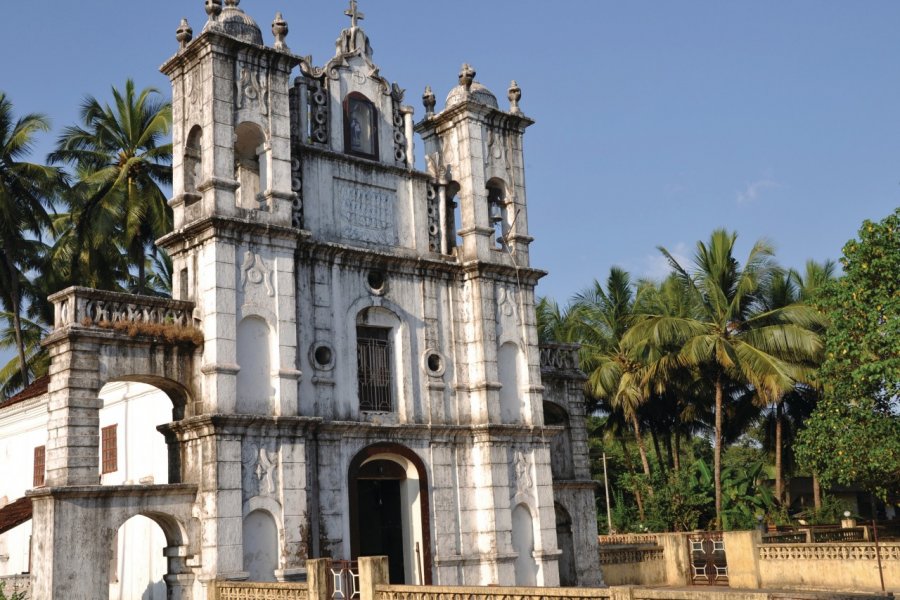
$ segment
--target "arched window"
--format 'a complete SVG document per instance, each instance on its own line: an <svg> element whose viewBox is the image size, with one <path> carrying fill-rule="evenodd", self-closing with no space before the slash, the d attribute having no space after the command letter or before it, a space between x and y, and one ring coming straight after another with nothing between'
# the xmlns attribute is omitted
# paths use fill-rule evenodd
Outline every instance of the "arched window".
<svg viewBox="0 0 900 600"><path fill-rule="evenodd" d="M507 211L505 185L501 180L495 179L491 179L487 184L486 188L488 200L488 212L490 225L494 231L493 235L494 239L495 248L501 250L506 249L506 236L509 231L509 221Z"/></svg>
<svg viewBox="0 0 900 600"><path fill-rule="evenodd" d="M235 179L239 185L237 192L236 201L237 206L247 209L257 209L264 200L263 195L267 188L267 175L266 144L265 137L260 127L254 123L244 122L235 127L235 144L234 149L235 171Z"/></svg>
<svg viewBox="0 0 900 600"><path fill-rule="evenodd" d="M460 191L460 186L457 182L452 182L448 185L446 194L447 196L446 215L447 231L444 233L447 237L447 243L448 251L452 253L453 248L462 247L462 238L458 235L462 227L460 206L457 197Z"/></svg>
<svg viewBox="0 0 900 600"><path fill-rule="evenodd" d="M377 112L373 103L363 95L357 92L352 92L346 96L343 104L344 122L344 145L346 153L378 160L378 139Z"/></svg>
<svg viewBox="0 0 900 600"><path fill-rule="evenodd" d="M356 334L357 340L357 370L359 405L360 411L371 412L392 412L396 410L395 390L396 372L396 363L395 356L398 350L399 319L391 312L383 308L371 307L360 312L357 318Z"/></svg>
<svg viewBox="0 0 900 600"><path fill-rule="evenodd" d="M202 163L202 130L199 126L195 126L190 130L185 148L183 164L184 188L184 193L197 194L197 188L201 184Z"/></svg>
<svg viewBox="0 0 900 600"><path fill-rule="evenodd" d="M564 427L564 431L551 438L551 472L554 480L574 479L574 467L572 463L572 455L571 432L568 413L562 406L550 401L543 401L544 426L553 426Z"/></svg>

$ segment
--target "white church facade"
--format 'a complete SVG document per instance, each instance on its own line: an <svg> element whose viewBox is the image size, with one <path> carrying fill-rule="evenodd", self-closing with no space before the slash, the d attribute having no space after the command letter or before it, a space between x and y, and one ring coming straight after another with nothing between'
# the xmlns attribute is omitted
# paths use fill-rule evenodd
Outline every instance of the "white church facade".
<svg viewBox="0 0 900 600"><path fill-rule="evenodd" d="M201 599L212 580L288 581L303 578L307 558L388 555L392 583L453 585L600 585L593 484L589 472L581 373L571 346L538 346L533 289L544 273L530 266L523 141L530 120L519 107L522 92L513 81L505 108L465 64L442 109L430 88L423 94L424 116L416 123L403 91L380 75L354 1L332 59L320 68L289 50L286 23L276 16L271 47L236 0L206 0L208 21L196 39L185 21L178 30L179 51L161 67L173 84L173 231L157 242L174 260L172 301L72 288L54 295L55 327L45 342L53 359L47 392L0 409L0 460L23 472L0 493L11 502L28 491L33 519L0 532L0 575L30 570L35 598L128 598L127 586L149 585L161 597ZM130 574L121 556L137 547L159 555L144 573ZM424 143L425 169L415 167L414 135ZM40 487L36 459L44 460Z"/></svg>

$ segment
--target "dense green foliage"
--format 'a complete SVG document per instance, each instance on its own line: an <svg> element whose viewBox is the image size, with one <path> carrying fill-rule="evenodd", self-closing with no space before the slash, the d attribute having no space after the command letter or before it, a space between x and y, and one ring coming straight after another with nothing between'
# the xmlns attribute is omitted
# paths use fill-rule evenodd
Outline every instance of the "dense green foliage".
<svg viewBox="0 0 900 600"><path fill-rule="evenodd" d="M129 79L123 91L113 88L111 105L88 96L81 109L81 125L65 128L49 161L61 166L49 166L26 161L38 133L49 131L49 123L44 116L31 114L15 119L12 103L0 91L0 348L15 348L17 358L0 368L0 398L7 397L47 372L49 362L39 343L53 317L46 296L74 284L109 290L168 295L172 268L166 256L152 242L172 228L172 215L163 188L171 183L171 144L167 139L171 123L171 107L152 89L138 91Z"/></svg>
<svg viewBox="0 0 900 600"><path fill-rule="evenodd" d="M595 477L601 478L599 455L608 454L614 530L679 529L698 527L748 528L764 521L783 525L799 514L812 523L836 519L836 502L819 491L819 480L878 491L884 499L900 487L898 411L898 356L897 275L900 270L897 214L878 224L865 223L860 242L849 243L843 263L847 274L838 278L834 262L808 262L802 272L778 267L771 247L759 241L742 264L733 255L736 233L715 231L707 242L699 242L690 269L683 266L664 250L673 271L663 282L631 281L628 273L614 267L603 285L596 281L564 308L547 298L537 304L540 339L580 343L582 367L589 377L585 390L593 417L591 430ZM797 495L788 497L784 481L793 474L812 475L813 499L809 504L797 504ZM605 501L598 500L599 524L606 530Z"/></svg>
<svg viewBox="0 0 900 600"><path fill-rule="evenodd" d="M843 249L843 276L825 288L820 301L830 320L826 345L826 355L819 375L825 393L803 431L797 453L801 462L817 472L823 482L845 484L858 483L884 498L900 493L900 357L900 208L879 223L864 222L859 232L859 239L848 242Z"/></svg>

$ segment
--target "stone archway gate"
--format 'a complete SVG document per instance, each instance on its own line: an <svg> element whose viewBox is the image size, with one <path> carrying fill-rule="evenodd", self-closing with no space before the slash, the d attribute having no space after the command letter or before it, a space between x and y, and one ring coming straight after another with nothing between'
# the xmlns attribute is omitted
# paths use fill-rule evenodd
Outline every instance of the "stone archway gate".
<svg viewBox="0 0 900 600"><path fill-rule="evenodd" d="M166 393L173 402L173 420L179 420L194 413L195 360L203 338L193 324L193 303L160 298L129 295L72 287L49 297L54 306L54 331L42 342L51 355L49 398L46 487L30 491L34 510L33 557L33 594L39 598L103 599L108 596L108 573L113 538L120 525L133 516L142 515L154 520L162 529L167 541L168 572L166 579L170 599L190 599L194 566L199 554L199 524L191 512L197 496L197 485L181 483L177 450L170 450L170 483L166 485L132 486L99 486L99 412L103 403L99 396L102 386L109 381L136 381L152 384Z"/></svg>

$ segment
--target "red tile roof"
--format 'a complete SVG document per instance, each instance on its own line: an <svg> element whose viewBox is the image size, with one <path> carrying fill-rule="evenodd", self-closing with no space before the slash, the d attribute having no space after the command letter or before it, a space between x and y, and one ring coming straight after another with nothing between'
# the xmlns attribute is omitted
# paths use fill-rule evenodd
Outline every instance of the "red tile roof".
<svg viewBox="0 0 900 600"><path fill-rule="evenodd" d="M13 405L42 395L47 392L50 379L49 375L37 379L19 393L5 400L0 401L0 409L6 408Z"/></svg>
<svg viewBox="0 0 900 600"><path fill-rule="evenodd" d="M23 497L1 508L0 509L0 535L26 522L32 518L32 506L31 499L27 497Z"/></svg>

